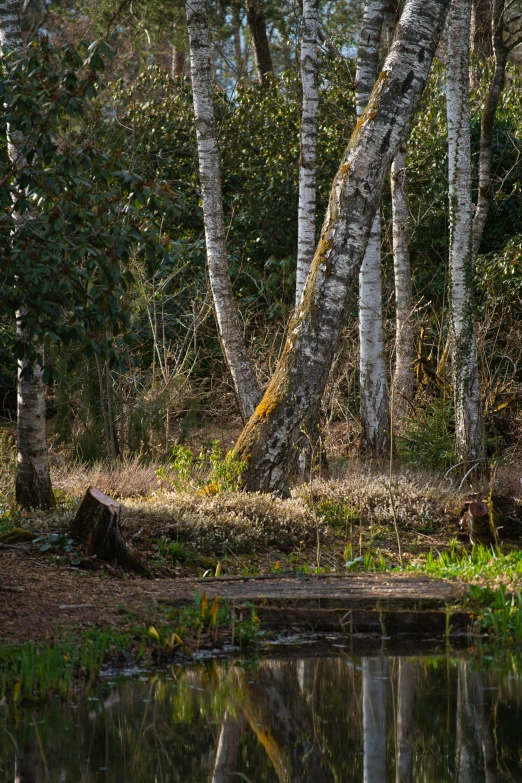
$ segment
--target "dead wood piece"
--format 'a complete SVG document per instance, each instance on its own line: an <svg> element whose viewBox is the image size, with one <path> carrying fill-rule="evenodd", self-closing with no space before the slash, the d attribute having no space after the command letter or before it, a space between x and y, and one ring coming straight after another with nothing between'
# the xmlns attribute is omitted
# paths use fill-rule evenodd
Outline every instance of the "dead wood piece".
<svg viewBox="0 0 522 783"><path fill-rule="evenodd" d="M109 563L117 563L126 570L130 570L143 575L149 575L148 570L129 550L121 534L120 525L121 504L93 487L89 487L84 497L71 526L70 533L73 538L82 544L83 555L94 556Z"/></svg>

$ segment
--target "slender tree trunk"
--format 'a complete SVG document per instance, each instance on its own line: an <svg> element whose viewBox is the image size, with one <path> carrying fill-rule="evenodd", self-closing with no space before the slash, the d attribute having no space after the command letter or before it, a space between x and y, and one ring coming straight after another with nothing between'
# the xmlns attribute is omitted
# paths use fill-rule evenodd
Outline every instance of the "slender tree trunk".
<svg viewBox="0 0 522 783"><path fill-rule="evenodd" d="M392 164L391 173L393 249L396 311L396 357L393 381L393 425L395 430L400 431L402 423L409 417L415 386L414 364L415 358L414 332L412 319L413 313L413 302L411 268L409 246L409 209L408 200L406 147L401 147Z"/></svg>
<svg viewBox="0 0 522 783"><path fill-rule="evenodd" d="M360 349L360 398L361 444L363 449L377 455L386 453L389 448L389 408L387 370L385 353L382 302L381 244L381 230L380 211L374 221L359 274L359 327ZM385 10L385 0L366 0L357 56L356 82L357 117L361 117L367 105L378 74L381 35Z"/></svg>
<svg viewBox="0 0 522 783"><path fill-rule="evenodd" d="M386 779L387 718L388 661L380 658L365 658L363 662L363 729L364 751L364 783L384 783Z"/></svg>
<svg viewBox="0 0 522 783"><path fill-rule="evenodd" d="M471 35L473 51L476 57L480 60L487 60L493 54L491 33L492 23L492 10L495 0L472 0Z"/></svg>
<svg viewBox="0 0 522 783"><path fill-rule="evenodd" d="M446 86L448 133L450 240L451 318L452 360L455 412L456 450L459 461L472 461L483 458L485 453L485 440L480 395L480 385L477 362L476 332L474 314L474 270L472 246L471 151L468 90L469 74L469 37L471 10L471 0L452 0L449 17L447 51L447 71Z"/></svg>
<svg viewBox="0 0 522 783"><path fill-rule="evenodd" d="M171 72L173 78L182 78L185 72L187 41L186 32L186 23L185 14L182 8L176 8L172 41L172 51Z"/></svg>
<svg viewBox="0 0 522 783"><path fill-rule="evenodd" d="M273 71L273 65L270 51L265 19L264 12L263 0L246 0L247 18L253 46L255 63L259 82L262 86L268 84L269 80L269 76Z"/></svg>
<svg viewBox="0 0 522 783"><path fill-rule="evenodd" d="M55 504L49 469L45 415L45 388L40 364L35 361L31 365L26 360L18 362L17 427L17 455L16 502L24 508L48 509ZM0 46L2 50L21 50L23 46L19 14L19 0L0 0ZM23 166L24 158L25 138L18 132L12 132L7 127L8 153L11 161ZM24 311L16 313L18 338L24 340L23 322ZM13 215L17 228L30 219L26 212L23 218L16 211ZM43 346L35 346L37 353L43 357Z"/></svg>
<svg viewBox="0 0 522 783"><path fill-rule="evenodd" d="M183 77L185 70L185 64L186 54L185 50L178 47L173 46L172 53L172 75L174 78L178 77Z"/></svg>
<svg viewBox="0 0 522 783"><path fill-rule="evenodd" d="M504 30L503 17L505 0L493 0L492 7L492 25L490 38L493 42L493 52L495 60L495 66L481 118L481 125L478 192L477 204L473 222L473 260L477 257L488 213L493 200L492 189L492 176L491 171L493 143L493 130L500 96L504 86L506 65L509 51L504 39Z"/></svg>
<svg viewBox="0 0 522 783"><path fill-rule="evenodd" d="M232 376L241 414L245 422L251 416L260 397L260 389L249 357L229 275L226 247L220 167L213 109L210 51L205 0L187 0L186 10L190 44L191 71L205 231L209 275L219 334L224 356Z"/></svg>
<svg viewBox="0 0 522 783"><path fill-rule="evenodd" d="M398 26L393 45L374 88L369 105L354 131L333 183L321 237L300 303L290 323L286 345L268 389L237 443L238 456L248 464L243 476L246 489L287 493L290 478L294 470L303 428L319 406L337 346L349 296L355 282L381 196L385 178L396 153L407 137L414 113L425 85L447 10L447 0L407 0Z"/></svg>
<svg viewBox="0 0 522 783"><path fill-rule="evenodd" d="M300 142L298 227L298 239L296 285L296 307L299 302L315 251L316 188L318 117L318 69L317 48L318 26L318 0L303 0L301 55L302 107Z"/></svg>
<svg viewBox="0 0 522 783"><path fill-rule="evenodd" d="M237 79L239 83L243 80L245 67L245 59L242 46L241 33L241 9L239 4L235 3L232 7L232 22L233 30L234 54L236 63Z"/></svg>

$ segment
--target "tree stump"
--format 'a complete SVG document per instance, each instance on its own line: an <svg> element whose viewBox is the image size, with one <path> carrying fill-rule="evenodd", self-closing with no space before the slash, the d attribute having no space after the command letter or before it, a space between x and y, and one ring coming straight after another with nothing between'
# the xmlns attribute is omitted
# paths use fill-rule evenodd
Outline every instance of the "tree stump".
<svg viewBox="0 0 522 783"><path fill-rule="evenodd" d="M496 542L496 538L490 517L489 509L486 503L479 501L471 501L468 508L469 518L469 532L471 543L474 545L493 546Z"/></svg>
<svg viewBox="0 0 522 783"><path fill-rule="evenodd" d="M131 570L143 575L148 575L148 570L129 550L121 534L120 525L120 519L121 505L94 487L89 487L84 497L71 526L70 533L72 538L82 543L83 553L88 556L94 556L101 560L111 563L117 563L126 570Z"/></svg>

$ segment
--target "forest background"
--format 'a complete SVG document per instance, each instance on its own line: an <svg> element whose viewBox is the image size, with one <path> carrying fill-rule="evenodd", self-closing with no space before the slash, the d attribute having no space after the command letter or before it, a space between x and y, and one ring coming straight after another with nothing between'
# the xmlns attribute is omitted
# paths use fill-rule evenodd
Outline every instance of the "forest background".
<svg viewBox="0 0 522 783"><path fill-rule="evenodd" d="M181 5L154 3L41 3L31 0L22 5L22 31L26 41L42 34L15 75L4 73L4 92L16 82L24 99L10 105L11 127L35 128L53 153L28 162L33 168L21 186L35 188L48 243L37 264L26 248L2 267L19 285L2 287L0 374L4 454L13 455L12 426L15 419L17 362L23 341L16 331L15 300L23 279L36 302L33 323L45 345L46 419L51 462L56 466L72 461L113 464L135 458L178 473L192 459L182 447L200 427L208 465L232 443L222 433L240 428L238 405L214 321L208 281L185 14ZM298 4L268 2L256 9L268 34L270 69L261 70L251 21L252 8L238 3L209 4L214 106L222 176L228 265L249 351L261 386L265 388L278 361L295 301L301 105L302 101L299 54L303 18ZM453 391L450 371L448 161L443 38L408 141L409 246L412 269L415 391L396 431L395 448L400 461L445 471L455 464ZM481 243L476 276L477 343L488 458L515 460L520 442L522 238L522 129L521 78L516 46L511 53L493 132L493 199ZM320 230L332 180L356 123L356 59L363 4L330 2L320 7L316 236ZM353 296L321 408L322 433L332 465L340 465L360 447L360 389L356 300ZM477 194L481 114L492 77L493 61L478 30L474 30L470 90L473 196ZM382 202L383 311L387 370L391 380L396 337L390 185L385 186ZM72 270L70 244L60 273L56 250L66 233L61 192L73 193L71 182L90 193L80 257L94 260L78 274ZM12 193L5 187L2 198L4 243L9 244ZM6 181L10 174L5 126L1 152ZM13 502L13 485L7 480L1 490L6 508ZM57 263L47 300L46 276ZM217 430L222 440L218 446L209 442ZM21 258L28 273L19 275Z"/></svg>

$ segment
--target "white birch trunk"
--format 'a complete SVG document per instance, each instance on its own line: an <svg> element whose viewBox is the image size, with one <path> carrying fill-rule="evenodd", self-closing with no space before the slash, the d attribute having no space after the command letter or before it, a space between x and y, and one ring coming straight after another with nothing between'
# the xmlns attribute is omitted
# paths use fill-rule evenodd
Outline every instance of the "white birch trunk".
<svg viewBox="0 0 522 783"><path fill-rule="evenodd" d="M317 45L318 33L318 0L303 0L302 36L301 50L302 111L300 141L299 189L298 222L298 239L296 285L296 306L298 306L315 251L316 189L316 159L318 128L318 49Z"/></svg>
<svg viewBox="0 0 522 783"><path fill-rule="evenodd" d="M395 154L407 138L413 117L423 91L448 8L448 0L407 0L399 22L393 44L373 91L368 107L354 131L333 183L321 236L300 303L289 324L287 341L274 375L261 402L240 436L236 448L238 457L247 464L243 478L248 491L268 491L286 494L298 459L303 430L318 409L338 343L347 303L354 286L380 200L385 179Z"/></svg>
<svg viewBox="0 0 522 783"><path fill-rule="evenodd" d="M363 731L364 753L364 783L383 783L386 779L387 718L388 661L380 658L364 658L363 663Z"/></svg>
<svg viewBox="0 0 522 783"><path fill-rule="evenodd" d="M459 461L473 461L483 458L485 453L485 439L480 394L480 385L477 361L476 334L474 315L474 270L472 246L471 146L468 90L469 78L469 41L471 14L471 0L452 0L449 15L447 50L447 67L446 86L448 134L450 239L451 323L453 384L454 388L455 413L456 450Z"/></svg>
<svg viewBox="0 0 522 783"><path fill-rule="evenodd" d="M214 118L210 50L205 0L187 0L186 11L190 44L191 72L202 198L209 276L219 334L224 355L232 377L240 411L245 422L251 416L260 398L260 389L249 356L231 285L227 259L219 157Z"/></svg>
<svg viewBox="0 0 522 783"><path fill-rule="evenodd" d="M394 430L399 431L403 422L410 414L415 385L414 367L415 355L413 320L413 302L411 268L409 246L409 210L407 186L407 169L406 150L404 146L397 154L391 167L392 219L396 316L396 357L393 381L393 404L392 409Z"/></svg>
<svg viewBox="0 0 522 783"><path fill-rule="evenodd" d="M46 401L41 366L35 361L30 367L27 361L19 361L18 366L17 411L17 455L16 500L19 505L25 508L47 509L53 506L55 502L51 482L48 458L45 415ZM3 52L7 50L21 50L23 46L19 14L19 0L0 0L0 46ZM23 166L25 138L18 132L11 133L7 128L8 152L11 161ZM24 339L22 323L23 310L16 314L18 339ZM15 225L21 226L22 221L21 216L14 212ZM43 356L43 346L37 346L36 351ZM31 219L26 214L22 220Z"/></svg>
<svg viewBox="0 0 522 783"><path fill-rule="evenodd" d="M359 274L359 327L360 349L360 398L361 444L363 449L377 455L386 453L389 448L389 406L387 372L384 338L382 299L381 244L380 211L375 218ZM357 57L356 82L356 102L358 118L362 115L368 103L378 72L380 45L385 9L385 0L366 0Z"/></svg>

